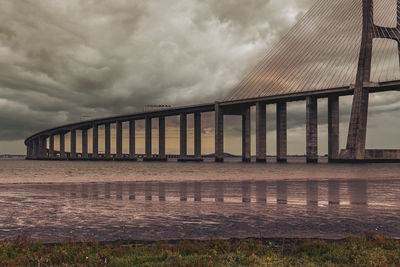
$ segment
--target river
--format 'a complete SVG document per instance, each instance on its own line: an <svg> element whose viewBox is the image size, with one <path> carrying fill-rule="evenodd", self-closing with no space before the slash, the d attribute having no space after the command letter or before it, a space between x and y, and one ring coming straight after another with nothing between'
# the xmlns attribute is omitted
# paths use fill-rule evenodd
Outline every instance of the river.
<svg viewBox="0 0 400 267"><path fill-rule="evenodd" d="M87 240L109 241L123 239L148 240L202 239L262 237L267 238L322 238L335 239L372 232L394 238L400 238L400 164L306 164L297 158L286 164L270 163L266 164L244 163L232 159L222 164L209 161L203 163L107 162L83 162L0 160L0 240L12 240L21 235L26 235L47 242L57 242L70 239L78 241Z"/></svg>

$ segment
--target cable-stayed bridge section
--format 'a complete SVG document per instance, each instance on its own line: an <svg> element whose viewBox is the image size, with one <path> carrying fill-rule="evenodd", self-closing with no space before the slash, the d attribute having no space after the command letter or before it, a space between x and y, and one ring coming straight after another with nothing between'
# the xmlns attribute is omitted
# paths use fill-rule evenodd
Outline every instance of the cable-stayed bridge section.
<svg viewBox="0 0 400 267"><path fill-rule="evenodd" d="M201 160L201 113L215 111L215 161L224 161L224 115L237 115L242 117L242 151L243 161L251 161L250 140L250 107L256 106L256 156L258 162L266 162L266 105L276 104L277 141L277 160L283 162L287 161L287 102L306 100L306 130L307 162L318 162L318 98L328 98L328 151L330 161L400 161L400 150L369 150L365 149L369 94L374 92L395 91L400 90L400 0L317 0L316 4L300 20L265 56L243 79L224 100L209 104L160 110L94 120L67 125L43 131L30 137L25 141L28 159L125 159L136 160L135 147L135 121L145 119L145 160L166 160L165 149L165 117L180 115L180 160ZM339 96L354 95L346 149L339 151ZM187 156L187 114L194 114L194 156ZM159 155L152 155L151 132L151 121L154 117L159 119ZM129 122L129 155L122 155L122 122ZM105 126L105 154L98 154L98 128L101 124ZM110 148L110 125L116 123L116 154L112 155ZM76 130L82 130L82 154L76 153ZM93 152L88 154L88 129L92 129ZM65 152L65 133L70 133L70 153ZM54 135L60 135L60 151L54 151Z"/></svg>

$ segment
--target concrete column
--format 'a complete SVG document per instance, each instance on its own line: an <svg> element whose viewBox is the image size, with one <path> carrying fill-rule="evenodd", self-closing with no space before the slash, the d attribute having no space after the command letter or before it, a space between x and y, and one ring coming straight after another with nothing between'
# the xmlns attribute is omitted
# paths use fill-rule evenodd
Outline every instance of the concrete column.
<svg viewBox="0 0 400 267"><path fill-rule="evenodd" d="M256 161L259 162L266 162L266 105L260 102L259 101L256 105Z"/></svg>
<svg viewBox="0 0 400 267"><path fill-rule="evenodd" d="M39 137L39 158L45 158L49 157L47 155L47 138L45 137Z"/></svg>
<svg viewBox="0 0 400 267"><path fill-rule="evenodd" d="M147 160L152 158L152 118L150 117L146 117L145 120L145 152Z"/></svg>
<svg viewBox="0 0 400 267"><path fill-rule="evenodd" d="M30 143L29 141L26 145L26 155L25 159L30 159L31 149Z"/></svg>
<svg viewBox="0 0 400 267"><path fill-rule="evenodd" d="M250 107L248 107L243 111L242 118L242 161L245 162L250 162L251 160L251 122Z"/></svg>
<svg viewBox="0 0 400 267"><path fill-rule="evenodd" d="M74 128L72 131L71 129L70 135L71 133L70 140L70 156L71 158L75 158L77 157L76 152L76 131Z"/></svg>
<svg viewBox="0 0 400 267"><path fill-rule="evenodd" d="M117 158L121 159L123 155L123 138L122 125L122 121L117 121L116 124L116 158Z"/></svg>
<svg viewBox="0 0 400 267"><path fill-rule="evenodd" d="M166 158L165 143L165 117L161 116L163 117L159 117L159 158L162 159Z"/></svg>
<svg viewBox="0 0 400 267"><path fill-rule="evenodd" d="M26 159L32 159L33 157L33 142L31 141L27 143L27 152Z"/></svg>
<svg viewBox="0 0 400 267"><path fill-rule="evenodd" d="M36 154L35 156L35 144L34 140L31 140L30 143L30 157L31 159L35 158Z"/></svg>
<svg viewBox="0 0 400 267"><path fill-rule="evenodd" d="M374 11L373 4L374 0L364 0L363 3L363 21L361 41L357 73L355 81L352 109L350 119L347 143L347 149L343 156L345 158L353 160L365 160L366 133L367 127L368 110L369 96L369 88L364 88L364 83L369 82L371 77L371 68L373 44L373 39L376 37L383 37L374 35L375 29L373 15Z"/></svg>
<svg viewBox="0 0 400 267"><path fill-rule="evenodd" d="M186 158L187 156L187 114L181 113L180 116L180 158Z"/></svg>
<svg viewBox="0 0 400 267"><path fill-rule="evenodd" d="M201 134L202 130L201 125L201 114L200 112L196 112L195 114L194 112L194 153L196 158L200 158L202 157L201 148Z"/></svg>
<svg viewBox="0 0 400 267"><path fill-rule="evenodd" d="M35 159L39 157L39 143L38 139L34 139L33 141L32 139L32 146L33 150L32 153L32 157Z"/></svg>
<svg viewBox="0 0 400 267"><path fill-rule="evenodd" d="M330 96L328 99L328 157L330 161L337 158L339 154L339 96Z"/></svg>
<svg viewBox="0 0 400 267"><path fill-rule="evenodd" d="M66 134L62 133L59 135L60 137L59 136L60 140L60 158L66 158L65 149L65 135Z"/></svg>
<svg viewBox="0 0 400 267"><path fill-rule="evenodd" d="M83 129L82 132L82 158L87 159L88 157L88 131L87 129Z"/></svg>
<svg viewBox="0 0 400 267"><path fill-rule="evenodd" d="M110 123L106 123L108 124L105 124L105 158L110 159L111 157L111 138Z"/></svg>
<svg viewBox="0 0 400 267"><path fill-rule="evenodd" d="M318 99L315 97L307 97L306 102L306 142L307 150L306 148L307 158L307 163L314 163L318 162L318 112L317 103Z"/></svg>
<svg viewBox="0 0 400 267"><path fill-rule="evenodd" d="M276 133L277 131L277 162L287 162L287 106L286 102L280 102L276 104L277 106L276 114L277 118L276 120L277 122Z"/></svg>
<svg viewBox="0 0 400 267"><path fill-rule="evenodd" d="M55 157L54 148L54 135L51 135L49 138L49 158L53 158Z"/></svg>
<svg viewBox="0 0 400 267"><path fill-rule="evenodd" d="M30 157L32 159L34 159L36 157L36 153L35 140L31 140L30 143L31 150Z"/></svg>
<svg viewBox="0 0 400 267"><path fill-rule="evenodd" d="M223 162L224 160L224 142L223 137L224 139L224 133L223 112L218 101L215 104L215 161L218 162Z"/></svg>
<svg viewBox="0 0 400 267"><path fill-rule="evenodd" d="M349 127L347 144L346 148L347 150L346 157L351 157L348 159L357 160L365 160L366 129L367 130L368 105L369 101L369 93L367 89L361 87L359 88L355 88L353 99L352 111L351 114Z"/></svg>
<svg viewBox="0 0 400 267"><path fill-rule="evenodd" d="M99 155L98 152L98 126L97 124L93 124L92 129L92 147L93 149L92 154L92 158L94 159L98 159Z"/></svg>
<svg viewBox="0 0 400 267"><path fill-rule="evenodd" d="M33 159L36 157L36 153L35 140L31 140L30 143L30 147L31 151L30 154L30 158Z"/></svg>
<svg viewBox="0 0 400 267"><path fill-rule="evenodd" d="M36 157L38 160L41 156L40 143L39 139L41 138L37 138L35 141L35 151Z"/></svg>
<svg viewBox="0 0 400 267"><path fill-rule="evenodd" d="M31 141L27 143L27 148L26 159L31 159L32 157L33 148L32 141Z"/></svg>
<svg viewBox="0 0 400 267"><path fill-rule="evenodd" d="M130 159L132 159L136 158L135 149L135 120L131 120L130 122L129 120L129 155Z"/></svg>

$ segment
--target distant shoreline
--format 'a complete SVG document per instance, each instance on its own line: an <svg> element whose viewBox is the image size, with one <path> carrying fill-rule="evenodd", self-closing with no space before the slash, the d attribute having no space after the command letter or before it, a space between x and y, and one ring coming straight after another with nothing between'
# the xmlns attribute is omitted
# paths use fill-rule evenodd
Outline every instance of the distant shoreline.
<svg viewBox="0 0 400 267"><path fill-rule="evenodd" d="M0 159L23 159L27 156L26 155L22 155L6 154L2 154L1 156L0 154Z"/></svg>

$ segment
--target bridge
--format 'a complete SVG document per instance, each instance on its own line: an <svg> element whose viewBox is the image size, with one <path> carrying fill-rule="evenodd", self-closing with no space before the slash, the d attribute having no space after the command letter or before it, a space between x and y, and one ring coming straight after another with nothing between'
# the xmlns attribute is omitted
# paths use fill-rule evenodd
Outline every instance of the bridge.
<svg viewBox="0 0 400 267"><path fill-rule="evenodd" d="M298 205L305 205L316 208L322 205L339 208L340 205L347 205L356 206L357 210L363 206L367 207L369 202L374 202L380 194L372 191L367 188L380 188L383 192L386 181L349 180L344 181L329 179L325 181L312 180L302 181L278 180L264 181L260 180L252 181L213 181L171 182L127 182L87 183L41 184L29 190L37 196L50 195L55 196L60 195L72 199L77 198L95 200L106 200L113 201L118 200L171 202L176 201L187 202L205 202L248 203L289 205L294 202ZM17 184L6 186L24 191L27 188ZM388 180L392 185L397 183L393 180ZM390 199L394 205L396 197ZM5 189L0 186L0 190Z"/></svg>
<svg viewBox="0 0 400 267"><path fill-rule="evenodd" d="M171 116L180 116L180 161L201 161L201 117L203 112L215 112L215 161L224 162L224 115L234 115L242 117L242 159L246 162L251 161L251 145L250 108L256 106L256 162L266 162L266 105L276 105L276 124L277 162L287 162L287 103L306 100L306 156L309 163L318 162L318 99L328 98L328 157L331 162L400 162L400 150L366 149L366 134L368 113L369 93L400 90L400 0L317 0L316 4L303 17L266 55L244 78L226 99L212 103L165 109L97 119L69 124L42 131L31 136L24 141L27 147L27 159L44 160L137 160L135 145L135 125L137 120L145 120L145 150L144 161L167 161L165 150L165 118ZM353 101L346 148L339 150L339 104L340 96L353 95ZM187 114L194 114L194 155L187 155ZM159 151L157 155L152 155L152 119L158 119L159 138ZM129 123L129 154L123 154L123 123ZM99 126L105 126L105 153L99 153ZM111 154L111 124L116 124L116 154ZM82 131L82 153L77 153L76 131ZM92 129L92 153L88 153L88 129ZM65 152L66 133L70 133L70 153ZM55 135L59 135L59 151L55 151L54 140Z"/></svg>

